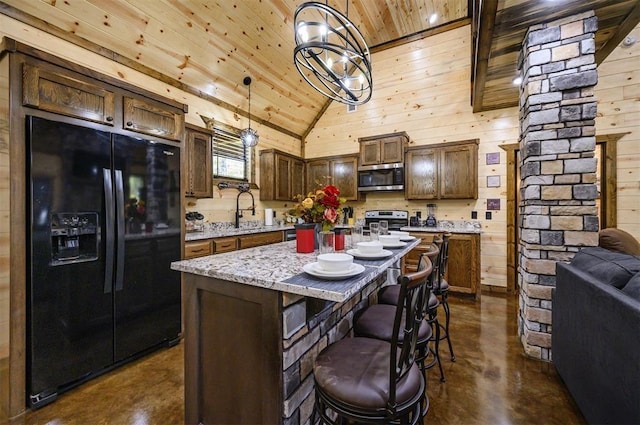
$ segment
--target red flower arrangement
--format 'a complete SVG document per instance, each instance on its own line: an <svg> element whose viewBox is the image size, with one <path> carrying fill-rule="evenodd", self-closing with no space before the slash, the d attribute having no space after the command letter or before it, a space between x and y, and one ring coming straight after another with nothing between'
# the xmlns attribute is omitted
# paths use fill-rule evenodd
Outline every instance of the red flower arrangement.
<svg viewBox="0 0 640 425"><path fill-rule="evenodd" d="M344 198L339 197L340 193L339 189L332 185L328 185L313 192L309 192L306 196L298 195L294 198L299 202L287 213L291 216L297 217L306 223L322 223L322 231L327 231L334 227L340 216L340 211L339 207L345 202Z"/></svg>

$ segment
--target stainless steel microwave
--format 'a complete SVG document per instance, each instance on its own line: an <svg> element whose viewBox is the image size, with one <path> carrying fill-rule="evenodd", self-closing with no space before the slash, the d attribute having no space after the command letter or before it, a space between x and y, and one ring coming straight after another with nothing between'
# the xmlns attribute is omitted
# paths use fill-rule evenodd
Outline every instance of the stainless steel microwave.
<svg viewBox="0 0 640 425"><path fill-rule="evenodd" d="M367 166L362 166L358 168L358 189L360 192L381 191L400 191L404 190L404 163L392 163Z"/></svg>

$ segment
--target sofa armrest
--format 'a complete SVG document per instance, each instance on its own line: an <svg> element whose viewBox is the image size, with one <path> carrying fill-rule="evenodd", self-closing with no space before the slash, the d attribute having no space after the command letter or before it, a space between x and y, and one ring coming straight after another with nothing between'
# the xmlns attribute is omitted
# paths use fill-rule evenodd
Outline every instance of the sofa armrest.
<svg viewBox="0 0 640 425"><path fill-rule="evenodd" d="M592 423L640 423L640 303L610 285L604 284L569 264L556 263L556 286L552 300L552 351L553 363L588 421Z"/></svg>

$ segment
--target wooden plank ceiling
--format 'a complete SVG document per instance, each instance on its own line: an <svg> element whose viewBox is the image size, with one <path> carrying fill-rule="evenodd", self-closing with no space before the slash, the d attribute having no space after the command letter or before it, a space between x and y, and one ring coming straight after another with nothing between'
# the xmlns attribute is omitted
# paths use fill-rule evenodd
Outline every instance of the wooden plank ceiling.
<svg viewBox="0 0 640 425"><path fill-rule="evenodd" d="M297 138L303 138L313 127L328 105L327 99L310 87L299 75L293 63L294 36L293 19L296 7L304 0L67 0L1 0L0 12L154 76L168 83L205 98L246 118L248 108L248 90L241 82L246 75L252 76L251 97L251 119ZM327 3L346 14L361 31L373 52L469 23L471 13L478 14L474 19L474 27L479 30L473 80L474 110L481 110L517 105L517 90L511 85L519 47L527 25L595 7L601 20L597 46L606 46L623 28L619 27L639 0L584 0L551 2L546 0L332 0ZM246 120L239 118L236 126L245 127Z"/></svg>
<svg viewBox="0 0 640 425"><path fill-rule="evenodd" d="M474 11L474 24L478 37L474 40L475 56L473 75L473 108L475 112L514 106L518 106L518 87L511 83L518 74L517 64L522 42L528 28L538 23L550 21L593 10L598 18L598 30L596 34L596 60L599 65L606 57L640 21L640 0L480 0L474 2L474 9L481 9L479 14Z"/></svg>

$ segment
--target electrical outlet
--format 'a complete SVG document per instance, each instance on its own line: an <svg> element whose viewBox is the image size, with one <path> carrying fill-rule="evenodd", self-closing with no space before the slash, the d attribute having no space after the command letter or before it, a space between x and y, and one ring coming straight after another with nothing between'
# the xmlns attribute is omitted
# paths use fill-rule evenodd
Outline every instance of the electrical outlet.
<svg viewBox="0 0 640 425"><path fill-rule="evenodd" d="M477 218L477 211L472 211L471 214L471 219L476 220Z"/></svg>
<svg viewBox="0 0 640 425"><path fill-rule="evenodd" d="M486 211L485 216L486 220L491 220L492 218L492 213L490 211Z"/></svg>

